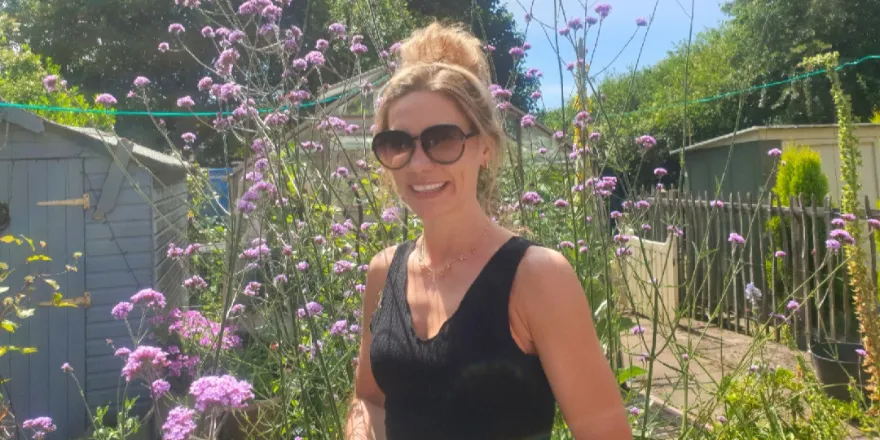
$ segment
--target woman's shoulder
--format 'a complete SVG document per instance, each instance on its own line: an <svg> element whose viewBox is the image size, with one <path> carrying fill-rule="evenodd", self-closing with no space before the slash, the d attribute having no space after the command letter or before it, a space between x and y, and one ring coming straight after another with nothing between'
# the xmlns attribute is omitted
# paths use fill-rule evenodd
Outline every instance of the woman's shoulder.
<svg viewBox="0 0 880 440"><path fill-rule="evenodd" d="M580 282L569 260L557 250L533 242L526 251L517 269L514 287L521 299L528 303L541 302L553 299L559 299L559 295L578 295L577 289L572 289L573 286L580 287Z"/></svg>

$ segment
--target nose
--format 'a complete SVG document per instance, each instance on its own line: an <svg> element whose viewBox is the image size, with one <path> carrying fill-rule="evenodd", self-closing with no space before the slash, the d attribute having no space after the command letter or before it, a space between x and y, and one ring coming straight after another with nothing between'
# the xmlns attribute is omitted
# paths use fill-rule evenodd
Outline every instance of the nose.
<svg viewBox="0 0 880 440"><path fill-rule="evenodd" d="M420 139L415 139L415 146L412 157L408 166L414 171L424 171L432 169L435 165L426 154L424 148Z"/></svg>

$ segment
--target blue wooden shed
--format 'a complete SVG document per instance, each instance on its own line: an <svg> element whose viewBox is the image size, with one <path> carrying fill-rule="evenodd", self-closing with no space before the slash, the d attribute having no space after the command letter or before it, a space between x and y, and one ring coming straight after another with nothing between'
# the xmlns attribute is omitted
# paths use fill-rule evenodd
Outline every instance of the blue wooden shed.
<svg viewBox="0 0 880 440"><path fill-rule="evenodd" d="M132 346L124 322L112 319L110 309L142 288L152 287L165 293L170 303L181 302L183 269L165 256L168 243L181 243L187 220L186 162L98 130L60 125L20 109L0 109L0 208L8 208L7 221L0 221L0 236L22 234L46 245L42 252L53 260L24 264L30 248L0 244L0 259L15 270L4 283L11 289L1 297L20 290L26 274L63 272L75 252L83 252L77 271L54 277L65 297L79 302L79 308L55 308L45 306L53 290L44 283L38 283L29 303L37 306L33 317L23 320L14 335L2 331L2 345L33 346L40 351L29 355L10 353L0 357L0 376L10 379L2 396L13 404L17 421L39 416L51 416L58 429L50 439L73 439L84 434L87 428L86 409L72 380L59 369L64 362L69 363L83 386L90 407L107 404L115 399L122 361L114 356L106 341L111 338L119 346Z"/></svg>

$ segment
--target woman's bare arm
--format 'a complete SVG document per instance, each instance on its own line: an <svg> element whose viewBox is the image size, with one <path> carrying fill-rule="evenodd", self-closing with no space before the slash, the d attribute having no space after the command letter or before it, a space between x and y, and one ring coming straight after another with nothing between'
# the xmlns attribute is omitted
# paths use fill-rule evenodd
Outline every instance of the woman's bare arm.
<svg viewBox="0 0 880 440"><path fill-rule="evenodd" d="M390 247L377 254L371 260L367 274L366 287L364 294L361 321L361 337L358 358L358 365L355 373L354 394L346 420L345 436L346 440L385 440L385 424L384 395L376 383L372 372L369 354L372 337L370 326L372 316L378 305L381 291L384 287L385 281L396 247Z"/></svg>
<svg viewBox="0 0 880 440"><path fill-rule="evenodd" d="M568 427L576 440L632 440L632 434L617 382L605 357L592 320L592 312L578 278L570 264L560 253L546 248L532 247L527 252L516 278L514 292L524 312L528 335L536 350Z"/></svg>

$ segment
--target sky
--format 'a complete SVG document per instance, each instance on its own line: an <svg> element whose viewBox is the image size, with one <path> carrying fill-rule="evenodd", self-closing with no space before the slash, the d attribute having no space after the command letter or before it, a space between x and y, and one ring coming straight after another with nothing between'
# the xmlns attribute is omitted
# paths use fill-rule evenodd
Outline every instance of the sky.
<svg viewBox="0 0 880 440"><path fill-rule="evenodd" d="M598 16L592 8L598 3L609 3L613 8L602 24L598 47L593 54L597 24L587 36L587 62L592 58L591 74L607 68L606 73L628 71L636 63L641 45L645 41L638 67L653 65L659 61L679 42L687 40L690 29L690 8L693 1L694 12L693 29L694 35L701 31L716 27L726 18L721 9L722 0L560 0L568 19L585 16L583 2L589 7L587 15ZM533 46L527 53L525 64L527 68L536 67L544 73L541 89L547 109L560 107L563 90L560 86L559 69L555 52L548 36L553 39L553 35L548 28L547 33L537 21L553 25L553 0L534 0L531 13L535 18L528 27L525 39ZM513 13L520 30L526 30L525 13L532 0L505 0L507 9ZM560 37L561 53L564 64L575 60L574 51L569 42ZM565 96L571 96L572 77L568 71L564 71L563 80ZM645 40L646 27L637 28L635 21L639 16L651 19L651 27ZM656 15L650 17L656 3ZM627 44L635 31L636 37Z"/></svg>

